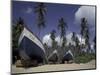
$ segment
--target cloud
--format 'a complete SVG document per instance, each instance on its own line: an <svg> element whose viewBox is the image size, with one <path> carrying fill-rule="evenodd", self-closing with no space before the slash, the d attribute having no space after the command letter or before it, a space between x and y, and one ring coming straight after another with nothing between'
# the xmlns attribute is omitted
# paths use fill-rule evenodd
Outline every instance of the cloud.
<svg viewBox="0 0 100 75"><path fill-rule="evenodd" d="M52 45L52 41L50 37L50 34L48 34L44 36L42 41L44 45L45 42L50 48ZM75 42L71 40L72 36L72 33L70 33L66 35L67 42L66 45L69 45L70 42L72 45L75 45ZM61 46L62 44L62 39L60 39L60 36L58 36L54 39L56 40L58 45ZM80 42L79 44L85 44L85 40L86 39L82 38L82 43L81 41L81 37L78 33L77 36Z"/></svg>
<svg viewBox="0 0 100 75"><path fill-rule="evenodd" d="M28 7L26 10L26 14L27 12L28 14L32 12L33 11L32 8Z"/></svg>
<svg viewBox="0 0 100 75"><path fill-rule="evenodd" d="M66 35L67 40L67 44L68 46L70 42L71 45L75 45L75 42L71 40L73 39L71 39L73 34L71 33L70 33Z"/></svg>
<svg viewBox="0 0 100 75"><path fill-rule="evenodd" d="M70 42L72 44L70 45L75 45L75 42L71 40L73 39L71 39L73 35L74 34L70 33L66 35L67 40L67 44L68 46ZM79 44L85 44L85 39L83 37L81 40L81 35L77 34L75 35L77 36L79 40Z"/></svg>
<svg viewBox="0 0 100 75"><path fill-rule="evenodd" d="M50 34L48 34L44 36L42 41L44 45L45 42L50 48L52 45L52 41L50 37Z"/></svg>
<svg viewBox="0 0 100 75"><path fill-rule="evenodd" d="M81 35L77 34L76 35L78 38L80 43L78 44L85 44L85 38L82 38Z"/></svg>
<svg viewBox="0 0 100 75"><path fill-rule="evenodd" d="M58 46L61 46L62 44L62 38L61 40L60 36L58 36L54 39L57 41Z"/></svg>
<svg viewBox="0 0 100 75"><path fill-rule="evenodd" d="M87 20L89 25L95 25L95 7L91 6L82 6L76 11L75 16L75 23L80 24L80 22L81 18L85 17Z"/></svg>
<svg viewBox="0 0 100 75"><path fill-rule="evenodd" d="M89 33L91 41L94 37L95 33L95 21L96 17L95 19L96 15L95 17L96 10L95 12L95 7L91 6L80 6L80 9L79 7L75 14L75 21L74 21L76 25L80 25L81 21L81 18L85 17L87 20L89 25L89 29L90 35Z"/></svg>

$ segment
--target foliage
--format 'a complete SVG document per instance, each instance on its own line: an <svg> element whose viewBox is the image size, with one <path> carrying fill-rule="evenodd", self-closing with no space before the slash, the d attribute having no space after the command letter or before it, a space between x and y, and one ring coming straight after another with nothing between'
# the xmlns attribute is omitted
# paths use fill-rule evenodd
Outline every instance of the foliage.
<svg viewBox="0 0 100 75"><path fill-rule="evenodd" d="M81 34L84 38L86 35L87 25L87 21L85 17L81 19Z"/></svg>
<svg viewBox="0 0 100 75"><path fill-rule="evenodd" d="M96 59L96 58L95 54L90 53L92 54L87 53L83 53L79 55L75 58L75 62L78 63L86 63L94 59Z"/></svg>
<svg viewBox="0 0 100 75"><path fill-rule="evenodd" d="M13 44L13 49L18 48L18 40L21 33L23 29L24 22L22 18L20 16L18 20L12 27L12 44L13 42L12 46Z"/></svg>
<svg viewBox="0 0 100 75"><path fill-rule="evenodd" d="M59 31L60 29L61 35L59 36L64 37L66 33L66 28L68 28L67 24L65 23L63 18L62 17L59 21L58 27Z"/></svg>
<svg viewBox="0 0 100 75"><path fill-rule="evenodd" d="M12 29L12 61L13 59L12 63L14 64L17 59L20 59L18 49L18 40L22 31L24 27L24 22L22 18L20 16L19 18L14 24L13 22Z"/></svg>
<svg viewBox="0 0 100 75"><path fill-rule="evenodd" d="M75 32L74 31L71 39L73 39L71 40L75 42L74 50L73 53L74 51L74 56L78 55L80 53L80 49L78 48L80 48L79 41L78 37L77 37Z"/></svg>
<svg viewBox="0 0 100 75"><path fill-rule="evenodd" d="M60 31L60 35L61 33L60 37L63 38L62 47L64 47L66 43L66 41L67 41L65 36L66 34L66 30L68 27L66 23L65 23L63 18L62 17L59 21L58 28Z"/></svg>
<svg viewBox="0 0 100 75"><path fill-rule="evenodd" d="M78 37L77 37L75 32L73 32L73 35L71 39L75 42L76 47L79 46L79 41Z"/></svg>
<svg viewBox="0 0 100 75"><path fill-rule="evenodd" d="M84 36L85 40L86 47L88 47L88 51L87 51L88 53L90 48L89 39L89 29L87 19L85 17L81 19L81 34L83 38Z"/></svg>
<svg viewBox="0 0 100 75"><path fill-rule="evenodd" d="M46 27L45 26L45 17L44 19L46 12L46 5L45 7L44 3L38 3L38 4L35 8L35 13L37 13L37 25L39 29L39 36L40 34L41 27L42 28Z"/></svg>

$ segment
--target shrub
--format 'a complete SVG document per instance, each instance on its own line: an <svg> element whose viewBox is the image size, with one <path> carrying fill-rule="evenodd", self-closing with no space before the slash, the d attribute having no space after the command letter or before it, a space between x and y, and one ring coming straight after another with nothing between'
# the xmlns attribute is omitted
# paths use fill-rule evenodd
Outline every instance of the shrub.
<svg viewBox="0 0 100 75"><path fill-rule="evenodd" d="M76 64L77 63L86 63L96 58L95 54L92 54L85 53L81 54L74 58L76 59L74 60Z"/></svg>

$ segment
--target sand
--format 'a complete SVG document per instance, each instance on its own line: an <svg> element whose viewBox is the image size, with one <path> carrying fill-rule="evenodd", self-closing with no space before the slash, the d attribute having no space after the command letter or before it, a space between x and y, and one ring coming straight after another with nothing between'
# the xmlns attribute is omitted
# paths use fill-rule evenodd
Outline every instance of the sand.
<svg viewBox="0 0 100 75"><path fill-rule="evenodd" d="M82 64L71 63L73 64L52 64L44 65L36 67L26 68L28 69L23 68L19 68L14 65L12 65L12 73L27 73L34 72L32 73L37 72L46 72L57 71L61 71L66 70L66 71L70 70L74 70L87 69L95 69L96 68L95 61L96 60L93 60L89 62L84 64L80 63Z"/></svg>

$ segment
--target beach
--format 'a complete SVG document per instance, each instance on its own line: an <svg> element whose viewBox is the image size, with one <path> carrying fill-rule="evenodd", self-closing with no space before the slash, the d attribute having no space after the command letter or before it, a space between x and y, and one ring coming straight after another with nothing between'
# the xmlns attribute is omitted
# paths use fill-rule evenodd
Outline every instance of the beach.
<svg viewBox="0 0 100 75"><path fill-rule="evenodd" d="M17 67L14 65L12 65L12 73L30 73L34 72L32 73L41 72L45 72L58 71L63 71L67 70L65 71L76 70L89 69L95 69L96 67L95 60L93 60L89 62L84 64L85 63L75 64L77 63L67 64L49 64L43 65L36 67L27 68Z"/></svg>

